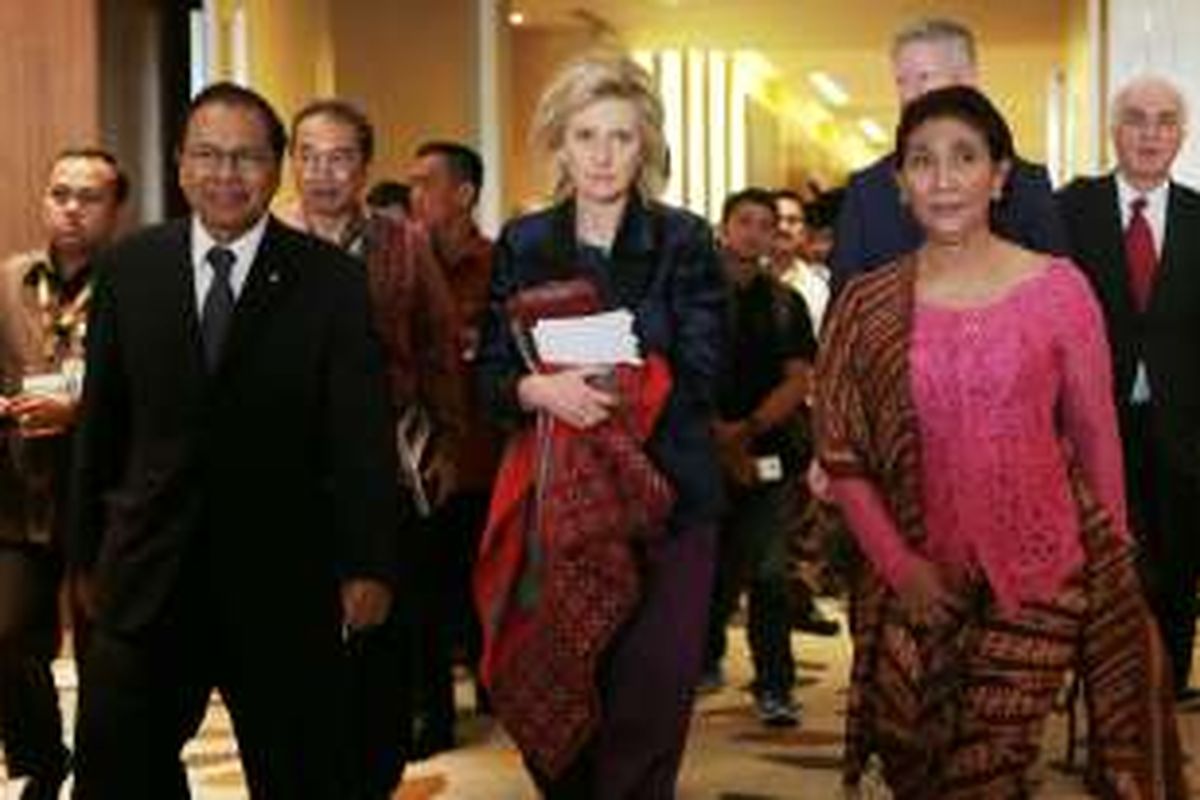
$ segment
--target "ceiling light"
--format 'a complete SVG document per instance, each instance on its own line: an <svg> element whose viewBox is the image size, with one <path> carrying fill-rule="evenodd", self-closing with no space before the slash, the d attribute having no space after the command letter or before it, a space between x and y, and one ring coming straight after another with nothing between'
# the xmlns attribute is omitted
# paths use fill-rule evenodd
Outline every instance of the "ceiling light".
<svg viewBox="0 0 1200 800"><path fill-rule="evenodd" d="M517 11L511 11L508 16L508 22L514 26L520 26L524 24L526 20L524 13Z"/></svg>
<svg viewBox="0 0 1200 800"><path fill-rule="evenodd" d="M838 82L826 73L821 71L810 72L808 77L813 86L826 102L835 107L845 107L849 102L849 95Z"/></svg>
<svg viewBox="0 0 1200 800"><path fill-rule="evenodd" d="M858 120L858 127L867 140L873 144L879 145L883 145L887 143L889 138L887 133L878 122L871 118L863 117Z"/></svg>

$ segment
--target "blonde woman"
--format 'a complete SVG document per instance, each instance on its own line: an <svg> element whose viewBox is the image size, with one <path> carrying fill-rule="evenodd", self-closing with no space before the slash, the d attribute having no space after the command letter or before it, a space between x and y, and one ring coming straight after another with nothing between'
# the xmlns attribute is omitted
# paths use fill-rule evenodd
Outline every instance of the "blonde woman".
<svg viewBox="0 0 1200 800"><path fill-rule="evenodd" d="M661 105L646 71L622 56L596 55L572 63L559 73L540 100L535 131L557 172L555 205L509 222L496 246L490 310L479 357L481 387L493 410L511 423L515 432L499 479L475 582L486 632L484 667L500 717L517 742L535 780L547 798L672 797L699 671L713 565L714 522L721 502L720 478L709 430L711 396L723 346L724 289L709 227L701 218L655 201L668 168ZM534 318L570 310L628 310L642 365L612 371L566 365L548 369L527 346L515 306ZM518 454L540 434L547 447L523 468Z"/></svg>

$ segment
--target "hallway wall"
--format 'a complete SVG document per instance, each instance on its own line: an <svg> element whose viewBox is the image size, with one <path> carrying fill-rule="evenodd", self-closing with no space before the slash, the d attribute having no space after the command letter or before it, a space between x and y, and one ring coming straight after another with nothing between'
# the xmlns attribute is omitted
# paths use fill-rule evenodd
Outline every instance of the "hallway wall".
<svg viewBox="0 0 1200 800"><path fill-rule="evenodd" d="M99 61L98 13L96 0L40 0L36 2L0 2L0 88L8 124L5 147L0 148L0 171L5 189L0 194L0 257L15 250L43 244L39 203L52 157L67 145L95 144L100 131L97 65Z"/></svg>

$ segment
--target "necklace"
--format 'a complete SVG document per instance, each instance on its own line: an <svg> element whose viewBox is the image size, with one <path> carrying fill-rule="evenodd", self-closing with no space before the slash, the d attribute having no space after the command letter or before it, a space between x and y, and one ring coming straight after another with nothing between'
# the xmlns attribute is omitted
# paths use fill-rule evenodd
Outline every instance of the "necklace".
<svg viewBox="0 0 1200 800"><path fill-rule="evenodd" d="M92 289L90 277L69 302L63 302L64 281L48 262L42 261L34 269L32 275L33 288L40 319L42 356L46 364L56 364L80 350L86 334L86 317Z"/></svg>

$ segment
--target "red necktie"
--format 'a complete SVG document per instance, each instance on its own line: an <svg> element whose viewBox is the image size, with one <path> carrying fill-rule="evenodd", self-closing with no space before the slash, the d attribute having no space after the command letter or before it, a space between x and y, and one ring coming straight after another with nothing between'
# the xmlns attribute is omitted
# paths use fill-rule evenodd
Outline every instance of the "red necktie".
<svg viewBox="0 0 1200 800"><path fill-rule="evenodd" d="M1124 235L1124 243L1130 290L1137 310L1141 312L1145 310L1148 304L1157 263L1157 257L1152 229L1144 213L1147 203L1145 197L1137 197L1131 203L1131 216Z"/></svg>

